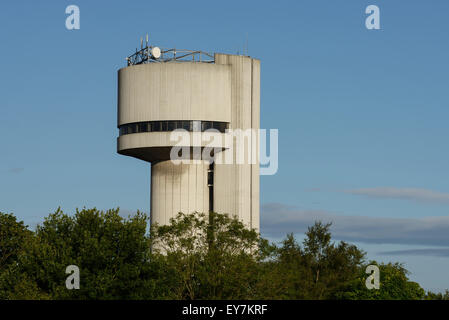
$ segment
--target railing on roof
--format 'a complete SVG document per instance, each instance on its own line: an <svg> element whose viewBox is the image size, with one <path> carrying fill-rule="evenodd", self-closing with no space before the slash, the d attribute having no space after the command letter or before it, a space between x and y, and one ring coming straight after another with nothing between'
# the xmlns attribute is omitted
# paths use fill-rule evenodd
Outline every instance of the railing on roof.
<svg viewBox="0 0 449 320"><path fill-rule="evenodd" d="M133 54L126 58L128 66L148 63L167 62L171 61L184 62L195 62L210 63L214 63L214 56L208 53L199 50L195 51L191 50L182 50L173 48L169 49L161 49L157 47L151 46L146 45L146 46L137 51Z"/></svg>

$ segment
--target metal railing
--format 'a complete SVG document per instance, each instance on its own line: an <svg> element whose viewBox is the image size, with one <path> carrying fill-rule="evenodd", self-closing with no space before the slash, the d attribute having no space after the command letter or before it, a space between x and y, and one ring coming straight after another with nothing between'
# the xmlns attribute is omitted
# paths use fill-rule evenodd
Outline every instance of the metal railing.
<svg viewBox="0 0 449 320"><path fill-rule="evenodd" d="M210 63L214 63L214 56L208 53L202 51L196 50L197 51L189 50L182 50L173 48L169 49L160 49L160 57L155 57L151 54L154 47L148 45L138 51L133 54L126 58L128 66L148 63L163 62L175 61L184 62L195 62Z"/></svg>

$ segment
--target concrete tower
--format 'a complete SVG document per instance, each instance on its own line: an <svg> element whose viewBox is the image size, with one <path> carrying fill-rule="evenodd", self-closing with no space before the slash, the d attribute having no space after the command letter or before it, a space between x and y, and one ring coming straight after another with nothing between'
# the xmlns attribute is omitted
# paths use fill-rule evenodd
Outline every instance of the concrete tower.
<svg viewBox="0 0 449 320"><path fill-rule="evenodd" d="M118 71L118 127L120 133L117 142L117 150L120 154L134 157L151 163L151 223L166 224L179 212L190 213L195 211L202 212L214 211L238 216L248 227L259 230L259 160L236 163L236 138L225 137L233 130L260 129L260 61L246 56L222 54L209 55L199 51L163 50L147 45L128 58L128 66ZM211 164L207 161L200 161L176 164L170 158L170 152L174 146L179 144L171 138L172 131L181 128L187 130L190 140L189 147L205 148L208 142L194 140L193 135L214 127L218 140L214 146L216 154L221 153L223 159L233 158L233 163L224 162ZM256 152L258 156L258 138L253 130L251 138L255 139Z"/></svg>

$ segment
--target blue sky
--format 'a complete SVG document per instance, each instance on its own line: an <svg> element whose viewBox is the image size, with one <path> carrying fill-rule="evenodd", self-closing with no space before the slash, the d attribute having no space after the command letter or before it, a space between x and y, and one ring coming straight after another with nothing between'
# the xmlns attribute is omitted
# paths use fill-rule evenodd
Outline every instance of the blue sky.
<svg viewBox="0 0 449 320"><path fill-rule="evenodd" d="M249 54L261 60L261 127L279 129L279 170L276 175L261 177L262 234L273 239L294 231L300 238L305 227L318 217L334 222L335 237L354 242L369 252L369 257L384 261L402 261L412 273L411 277L428 289L439 290L449 287L449 278L446 274L449 267L449 149L446 142L449 131L448 60L449 2L444 0L426 1L343 0L275 1L228 1L225 5L210 1L181 2L119 1L18 1L2 3L0 13L0 93L0 211L13 212L32 227L60 205L67 212L73 212L76 207L121 208L126 212L149 209L149 164L116 154L116 104L117 70L125 65L125 58L138 46L140 37L149 33L151 43L158 46L231 53L243 52L247 33ZM69 31L65 27L65 7L71 4L79 5L81 13L81 29ZM372 3L380 8L381 30L366 30L365 25L365 8Z"/></svg>

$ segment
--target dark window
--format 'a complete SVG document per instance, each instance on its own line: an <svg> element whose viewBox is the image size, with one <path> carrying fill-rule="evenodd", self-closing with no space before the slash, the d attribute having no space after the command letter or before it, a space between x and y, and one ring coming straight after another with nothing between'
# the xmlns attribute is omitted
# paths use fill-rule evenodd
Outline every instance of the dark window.
<svg viewBox="0 0 449 320"><path fill-rule="evenodd" d="M125 124L119 127L119 136L123 135L142 132L170 132L176 129L183 129L189 131L205 131L212 128L224 133L228 126L228 124L224 122L201 121L195 120L193 121L156 121L144 122Z"/></svg>
<svg viewBox="0 0 449 320"><path fill-rule="evenodd" d="M213 184L214 186L214 164L213 162L209 164L208 175L208 180L209 198L209 211L213 211L214 209L214 205L213 207L214 201L214 196L213 198L214 189Z"/></svg>
<svg viewBox="0 0 449 320"><path fill-rule="evenodd" d="M128 129L130 134L138 132L137 131L137 124L129 124L129 129Z"/></svg>
<svg viewBox="0 0 449 320"><path fill-rule="evenodd" d="M153 122L152 123L152 131L157 132L161 131L161 122L159 121L155 121Z"/></svg>
<svg viewBox="0 0 449 320"><path fill-rule="evenodd" d="M222 133L224 133L226 129L226 123L222 122L213 122L213 128L217 130Z"/></svg>
<svg viewBox="0 0 449 320"><path fill-rule="evenodd" d="M191 121L183 121L183 129L189 131L191 131Z"/></svg>
<svg viewBox="0 0 449 320"><path fill-rule="evenodd" d="M139 133L144 131L143 130L144 123L138 123L136 127L137 127L137 131L135 132Z"/></svg>
<svg viewBox="0 0 449 320"><path fill-rule="evenodd" d="M209 171L208 174L208 185L211 186L213 185L213 173L214 175L213 171Z"/></svg>
<svg viewBox="0 0 449 320"><path fill-rule="evenodd" d="M214 205L213 207L214 197L213 198L214 189L212 185L210 188L209 186L209 210L210 212L214 211Z"/></svg>
<svg viewBox="0 0 449 320"><path fill-rule="evenodd" d="M140 124L140 132L149 132L148 127L148 123L146 122L144 122Z"/></svg>
<svg viewBox="0 0 449 320"><path fill-rule="evenodd" d="M209 121L202 121L202 131L205 131L211 128L212 128L212 123Z"/></svg>
<svg viewBox="0 0 449 320"><path fill-rule="evenodd" d="M161 124L161 131L168 131L167 126L167 121L162 121Z"/></svg>
<svg viewBox="0 0 449 320"><path fill-rule="evenodd" d="M168 131L172 131L176 129L176 121L168 121Z"/></svg>

